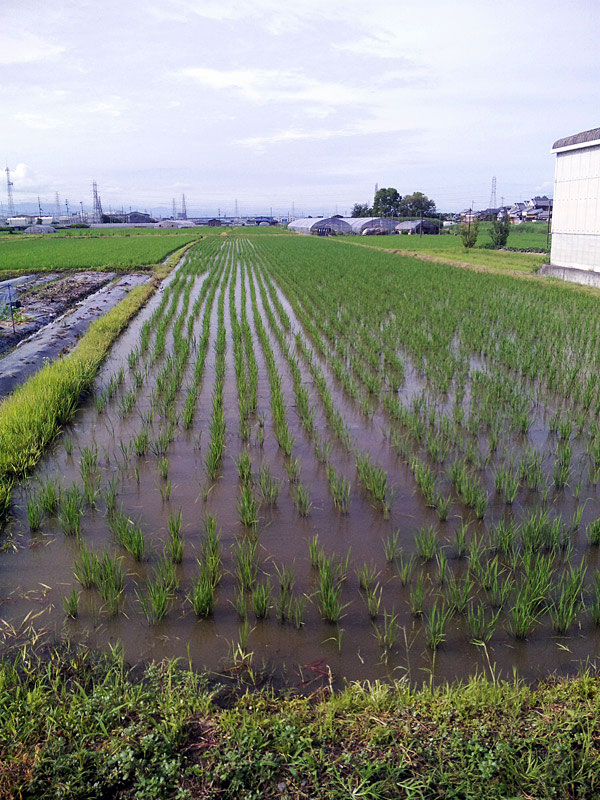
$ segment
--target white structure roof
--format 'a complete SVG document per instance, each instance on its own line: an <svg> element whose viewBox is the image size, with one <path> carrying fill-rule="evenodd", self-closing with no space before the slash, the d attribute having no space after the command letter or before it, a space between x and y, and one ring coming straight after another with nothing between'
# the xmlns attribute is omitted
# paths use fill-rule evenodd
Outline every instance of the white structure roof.
<svg viewBox="0 0 600 800"><path fill-rule="evenodd" d="M55 228L50 225L43 225L35 224L25 228L24 233L29 234L37 234L50 233L55 232Z"/></svg>
<svg viewBox="0 0 600 800"><path fill-rule="evenodd" d="M309 234L315 232L320 229L327 229L344 233L351 233L352 229L347 220L339 217L312 217L308 218L296 219L288 224L288 228L299 233Z"/></svg>
<svg viewBox="0 0 600 800"><path fill-rule="evenodd" d="M395 220L382 217L360 217L356 218L344 218L350 225L353 233L361 234L366 230L376 229L377 230L394 231L397 222Z"/></svg>

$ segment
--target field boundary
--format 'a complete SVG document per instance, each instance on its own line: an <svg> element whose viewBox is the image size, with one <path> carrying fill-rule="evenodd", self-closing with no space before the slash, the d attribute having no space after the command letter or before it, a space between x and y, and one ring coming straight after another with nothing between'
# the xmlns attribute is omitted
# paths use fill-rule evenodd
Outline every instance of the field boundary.
<svg viewBox="0 0 600 800"><path fill-rule="evenodd" d="M45 366L15 391L0 403L0 439L2 446L0 453L0 520L8 510L14 482L32 469L41 457L45 449L60 431L62 425L72 418L78 408L80 395L92 384L99 367L115 339L149 299L162 279L170 272L195 242L190 242L170 255L167 261L156 268L151 281L135 288L116 306L104 316L94 321L73 350L65 356Z"/></svg>
<svg viewBox="0 0 600 800"><path fill-rule="evenodd" d="M267 798L350 797L359 786L361 797L474 797L491 799L514 797L591 797L597 795L600 754L597 737L600 680L587 674L566 681L548 679L531 688L516 681L500 682L480 676L463 683L413 689L405 681L353 683L337 694L327 685L307 696L248 689L229 681L215 685L210 675L196 673L168 660L130 672L117 650L104 657L79 649L64 649L39 657L24 649L19 660L5 658L0 665L0 701L11 730L0 754L0 795L42 797L59 792L67 778L73 796L84 796L91 782L102 796L223 797L259 796Z"/></svg>

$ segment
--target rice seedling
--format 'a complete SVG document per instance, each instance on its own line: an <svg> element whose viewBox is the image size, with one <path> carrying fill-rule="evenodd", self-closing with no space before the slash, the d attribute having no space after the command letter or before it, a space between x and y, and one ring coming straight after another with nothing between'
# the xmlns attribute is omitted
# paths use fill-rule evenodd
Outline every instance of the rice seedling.
<svg viewBox="0 0 600 800"><path fill-rule="evenodd" d="M65 616L75 619L78 617L79 605L79 594L75 588L73 588L70 594L62 598L62 603Z"/></svg>
<svg viewBox="0 0 600 800"><path fill-rule="evenodd" d="M437 582L441 585L445 584L447 573L448 565L448 561L444 550L436 552L435 558L437 566Z"/></svg>
<svg viewBox="0 0 600 800"><path fill-rule="evenodd" d="M584 604L583 597L583 586L586 569L583 563L577 568L573 567L561 574L555 594L548 607L548 611L555 633L562 635L566 634L575 621Z"/></svg>
<svg viewBox="0 0 600 800"><path fill-rule="evenodd" d="M148 622L151 625L155 625L162 621L167 614L171 604L170 593L168 587L158 580L146 582L146 593L141 593L136 590L136 595Z"/></svg>
<svg viewBox="0 0 600 800"><path fill-rule="evenodd" d="M258 512L259 504L253 493L252 487L247 484L242 485L240 497L237 503L238 514L242 525L256 535L258 527Z"/></svg>
<svg viewBox="0 0 600 800"><path fill-rule="evenodd" d="M410 581L415 565L415 559L413 555L410 555L407 559L401 550L398 556L398 573L400 581L403 586L407 585Z"/></svg>
<svg viewBox="0 0 600 800"><path fill-rule="evenodd" d="M425 627L427 647L434 651L442 644L446 637L445 629L448 621L451 616L451 608L439 607L436 599L431 608L425 615Z"/></svg>
<svg viewBox="0 0 600 800"><path fill-rule="evenodd" d="M172 483L170 479L165 483L159 485L159 491L161 495L162 502L169 502L172 490Z"/></svg>
<svg viewBox="0 0 600 800"><path fill-rule="evenodd" d="M447 521L449 512L451 505L451 496L449 495L443 496L445 495L438 494L435 501L436 507L440 521Z"/></svg>
<svg viewBox="0 0 600 800"><path fill-rule="evenodd" d="M257 541L244 538L237 542L234 549L235 569L235 575L238 585L242 591L251 593L256 582L258 571L258 567L256 563Z"/></svg>
<svg viewBox="0 0 600 800"><path fill-rule="evenodd" d="M244 450L236 462L240 482L243 484L251 484L252 481L251 466L248 450Z"/></svg>
<svg viewBox="0 0 600 800"><path fill-rule="evenodd" d="M446 582L449 605L454 613L460 614L464 613L468 603L472 596L474 589L474 583L471 577L467 573L462 580L456 577L451 571Z"/></svg>
<svg viewBox="0 0 600 800"><path fill-rule="evenodd" d="M398 542L400 531L398 529L387 536L383 543L386 562L391 563L397 558L399 550Z"/></svg>
<svg viewBox="0 0 600 800"><path fill-rule="evenodd" d="M286 460L285 465L288 476L290 483L296 483L299 481L301 470L301 464L298 458L291 457Z"/></svg>
<svg viewBox="0 0 600 800"><path fill-rule="evenodd" d="M433 560L436 554L438 548L437 533L433 526L422 526L417 531L414 537L415 550L418 556L425 562Z"/></svg>
<svg viewBox="0 0 600 800"><path fill-rule="evenodd" d="M597 626L600 626L600 570L595 570L594 577L592 602L590 606L591 615L594 622Z"/></svg>
<svg viewBox="0 0 600 800"><path fill-rule="evenodd" d="M332 465L327 465L327 476L329 488L332 496L335 508L342 513L347 513L350 499L350 481L345 479L339 472L338 474Z"/></svg>
<svg viewBox="0 0 600 800"><path fill-rule="evenodd" d="M169 460L166 456L164 457L160 457L157 461L157 470L159 475L163 480L167 480L168 476L169 468Z"/></svg>
<svg viewBox="0 0 600 800"><path fill-rule="evenodd" d="M374 564L369 564L365 562L356 570L356 575L358 579L360 588L367 592L379 576L379 572Z"/></svg>
<svg viewBox="0 0 600 800"><path fill-rule="evenodd" d="M304 517L309 516L312 507L312 503L308 489L304 484L298 483L293 493L293 499L299 514Z"/></svg>
<svg viewBox="0 0 600 800"><path fill-rule="evenodd" d="M367 588L365 597L369 616L373 621L378 617L380 609L382 596L382 587L378 582L374 585L371 585Z"/></svg>
<svg viewBox="0 0 600 800"><path fill-rule="evenodd" d="M42 501L38 493L29 497L27 501L27 517L30 531L34 532L40 529L43 512L43 508Z"/></svg>
<svg viewBox="0 0 600 800"><path fill-rule="evenodd" d="M600 546L600 517L589 524L586 529L586 534L588 541L590 545L596 547Z"/></svg>
<svg viewBox="0 0 600 800"><path fill-rule="evenodd" d="M208 617L212 615L214 609L215 599L215 588L214 579L209 568L204 564L200 564L200 571L199 576L192 586L191 599L192 606L196 615L200 617Z"/></svg>
<svg viewBox="0 0 600 800"><path fill-rule="evenodd" d="M264 619L266 618L271 607L271 587L270 582L267 578L267 581L256 586L252 592L251 597L251 602L254 613L257 619Z"/></svg>
<svg viewBox="0 0 600 800"><path fill-rule="evenodd" d="M418 617L422 615L424 610L425 590L425 580L424 575L420 573L414 585L410 589L409 601L411 612L414 617Z"/></svg>
<svg viewBox="0 0 600 800"><path fill-rule="evenodd" d="M58 515L58 521L65 535L70 536L79 536L81 523L82 512L82 497L78 486L74 483L70 488L61 493L60 505Z"/></svg>
<svg viewBox="0 0 600 800"><path fill-rule="evenodd" d="M389 612L384 610L381 625L374 625L374 632L379 645L382 650L382 662L387 663L397 639L399 631L398 614L393 611Z"/></svg>
<svg viewBox="0 0 600 800"><path fill-rule="evenodd" d="M321 439L315 434L314 447L315 455L319 463L323 464L327 463L331 455L333 447L330 441Z"/></svg>
<svg viewBox="0 0 600 800"><path fill-rule="evenodd" d="M58 485L54 480L48 479L42 483L39 496L43 511L49 515L53 515L57 510L60 498L60 490Z"/></svg>
<svg viewBox="0 0 600 800"><path fill-rule="evenodd" d="M149 444L149 432L147 427L144 427L133 439L132 443L133 447L133 450L138 457L142 457L146 454Z"/></svg>
<svg viewBox="0 0 600 800"><path fill-rule="evenodd" d="M264 502L269 505L276 505L278 499L280 486L279 481L271 476L270 469L267 464L262 464L259 470L259 484Z"/></svg>
<svg viewBox="0 0 600 800"><path fill-rule="evenodd" d="M469 603L466 616L466 621L471 641L476 644L489 642L492 637L498 622L499 612L489 615L486 610L485 604L480 603Z"/></svg>
<svg viewBox="0 0 600 800"><path fill-rule="evenodd" d="M337 624L341 618L345 606L341 601L341 585L344 578L340 576L339 565L334 564L332 560L324 556L320 559L319 568L319 583L317 591L317 602L322 618L328 622L333 624Z"/></svg>
<svg viewBox="0 0 600 800"><path fill-rule="evenodd" d="M169 539L167 543L166 549L173 564L182 564L184 552L184 541L181 533L182 515L182 511L170 513L168 523L169 535Z"/></svg>
<svg viewBox="0 0 600 800"><path fill-rule="evenodd" d="M100 573L98 557L94 555L82 544L80 550L80 556L74 560L74 574L75 578L85 590L95 586Z"/></svg>
<svg viewBox="0 0 600 800"><path fill-rule="evenodd" d="M456 550L458 558L463 558L468 552L468 547L466 538L468 530L468 524L463 523L460 527L455 530L455 536Z"/></svg>
<svg viewBox="0 0 600 800"><path fill-rule="evenodd" d="M70 456L71 456L73 452L73 441L72 437L68 436L66 436L63 441L64 446L66 454Z"/></svg>

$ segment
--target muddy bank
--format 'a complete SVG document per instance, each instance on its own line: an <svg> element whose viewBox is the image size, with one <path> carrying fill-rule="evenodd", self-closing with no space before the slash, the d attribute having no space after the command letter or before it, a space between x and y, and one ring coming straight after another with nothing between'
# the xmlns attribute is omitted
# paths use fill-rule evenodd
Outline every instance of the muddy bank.
<svg viewBox="0 0 600 800"><path fill-rule="evenodd" d="M84 299L112 281L117 273L81 272L62 277L57 273L41 275L31 275L0 283L0 307L8 302L9 292L13 303L14 327L13 332L13 322L6 306L3 316L0 320L0 354L11 349L17 344Z"/></svg>
<svg viewBox="0 0 600 800"><path fill-rule="evenodd" d="M149 280L150 276L146 274L135 274L124 276L114 283L110 283L115 274L107 273L86 273L81 275L71 275L64 279L54 280L45 276L43 282L25 283L18 287L25 290L20 295L22 306L18 309L26 318L31 315L32 319L17 328L17 347L12 336L12 326L7 337L4 329L0 334L0 352L7 339L6 349L15 347L0 359L0 397L6 396L47 362L67 352L88 328L92 321L109 311L122 300L131 289Z"/></svg>

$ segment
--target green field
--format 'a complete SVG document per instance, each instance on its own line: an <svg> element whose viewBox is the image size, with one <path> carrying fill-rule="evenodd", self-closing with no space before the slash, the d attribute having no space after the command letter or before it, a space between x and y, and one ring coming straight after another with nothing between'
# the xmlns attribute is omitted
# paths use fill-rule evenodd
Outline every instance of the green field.
<svg viewBox="0 0 600 800"><path fill-rule="evenodd" d="M143 267L159 263L173 251L198 238L198 233L187 231L158 236L153 234L146 235L97 237L90 235L65 238L34 237L24 236L7 238L0 241L0 274L7 272L11 274L33 271L47 271L61 269L89 269L118 270Z"/></svg>

